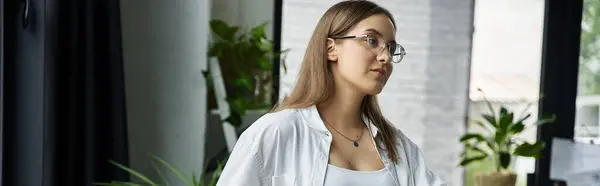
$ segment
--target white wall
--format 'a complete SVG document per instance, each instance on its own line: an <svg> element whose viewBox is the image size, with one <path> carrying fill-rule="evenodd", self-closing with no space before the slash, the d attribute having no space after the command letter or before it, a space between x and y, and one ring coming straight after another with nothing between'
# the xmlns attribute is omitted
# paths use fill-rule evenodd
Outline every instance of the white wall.
<svg viewBox="0 0 600 186"><path fill-rule="evenodd" d="M544 0L476 0L474 19L475 30L473 36L472 73L499 73L503 74L510 73L516 73L524 75L538 82L540 78L542 43L545 2Z"/></svg>
<svg viewBox="0 0 600 186"><path fill-rule="evenodd" d="M206 68L206 60L209 10L210 4L208 0L178 0L174 1L156 0L123 0L121 4L122 28L129 138L130 162L133 168L149 175L154 178L158 178L150 163L147 153L152 153L170 162L188 173L194 170L199 173L202 168L204 147L206 104L206 94L205 81L201 72ZM183 184L175 182L175 186ZM172 176L170 180L177 180Z"/></svg>

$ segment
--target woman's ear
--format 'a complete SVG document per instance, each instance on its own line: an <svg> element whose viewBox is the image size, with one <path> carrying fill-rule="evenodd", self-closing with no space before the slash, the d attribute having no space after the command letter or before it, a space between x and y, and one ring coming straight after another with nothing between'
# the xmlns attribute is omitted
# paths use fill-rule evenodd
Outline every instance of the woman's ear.
<svg viewBox="0 0 600 186"><path fill-rule="evenodd" d="M335 42L335 40L331 38L328 38L327 41L327 57L328 61L337 61L338 59L336 47Z"/></svg>

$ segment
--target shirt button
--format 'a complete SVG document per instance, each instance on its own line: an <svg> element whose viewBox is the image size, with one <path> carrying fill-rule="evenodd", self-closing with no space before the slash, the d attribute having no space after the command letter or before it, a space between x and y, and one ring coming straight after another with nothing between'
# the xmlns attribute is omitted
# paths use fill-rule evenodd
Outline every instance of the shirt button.
<svg viewBox="0 0 600 186"><path fill-rule="evenodd" d="M330 133L328 132L324 133L327 135L325 136L330 136Z"/></svg>

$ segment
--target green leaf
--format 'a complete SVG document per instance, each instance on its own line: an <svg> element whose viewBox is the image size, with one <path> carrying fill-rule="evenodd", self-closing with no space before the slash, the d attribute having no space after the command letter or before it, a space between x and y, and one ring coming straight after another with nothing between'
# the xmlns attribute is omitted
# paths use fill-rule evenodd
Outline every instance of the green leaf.
<svg viewBox="0 0 600 186"><path fill-rule="evenodd" d="M239 88L241 88L245 90L250 91L254 88L253 87L252 79L244 77L239 78L234 80L234 85Z"/></svg>
<svg viewBox="0 0 600 186"><path fill-rule="evenodd" d="M272 69L272 64L270 59L266 58L260 58L257 60L257 64L261 70L266 71L271 71Z"/></svg>
<svg viewBox="0 0 600 186"><path fill-rule="evenodd" d="M231 50L230 47L230 43L217 41L217 42L212 43L210 47L209 46L208 56L211 57L220 57L224 54L227 54L227 51Z"/></svg>
<svg viewBox="0 0 600 186"><path fill-rule="evenodd" d="M467 155L467 150L464 150L460 153L460 157L463 158Z"/></svg>
<svg viewBox="0 0 600 186"><path fill-rule="evenodd" d="M487 155L480 155L478 156L467 158L462 159L461 163L460 161L460 166L465 166L474 162L483 160L484 159L488 157Z"/></svg>
<svg viewBox="0 0 600 186"><path fill-rule="evenodd" d="M477 139L477 141L485 141L485 138L479 134L472 133L468 133L464 135L460 138L460 142L462 142L472 139Z"/></svg>
<svg viewBox="0 0 600 186"><path fill-rule="evenodd" d="M538 158L540 155L541 151L544 147L544 143L541 141L537 141L536 143L532 144L526 142L518 146L517 147L514 152L515 155L526 157L531 157Z"/></svg>
<svg viewBox="0 0 600 186"><path fill-rule="evenodd" d="M236 112L238 113L233 113L241 116L245 115L246 111L249 108L253 106L252 103L253 100L245 98L246 97L240 96L236 96L238 97L228 97L227 99L227 103L228 101L231 110Z"/></svg>
<svg viewBox="0 0 600 186"><path fill-rule="evenodd" d="M525 115L525 116L521 118L516 122L514 123L522 123L527 119L532 116L530 115L532 114L529 114Z"/></svg>
<svg viewBox="0 0 600 186"><path fill-rule="evenodd" d="M501 149L506 143L506 141L507 131L499 130L497 130L495 136L495 138L494 139L496 144L500 146Z"/></svg>
<svg viewBox="0 0 600 186"><path fill-rule="evenodd" d="M136 183L128 182L113 181L109 183L92 183L93 185L110 186L143 186L141 185Z"/></svg>
<svg viewBox="0 0 600 186"><path fill-rule="evenodd" d="M514 117L512 112L508 112L504 111L506 112L500 114L499 128L504 131L507 131L512 124L513 118Z"/></svg>
<svg viewBox="0 0 600 186"><path fill-rule="evenodd" d="M265 22L261 23L263 24L258 25L255 27L251 29L251 34L253 38L258 39L262 38L266 38L266 35L265 28L269 23L269 21Z"/></svg>
<svg viewBox="0 0 600 186"><path fill-rule="evenodd" d="M164 160L156 156L152 155L150 155L154 160L159 162L160 163L165 166L173 173L182 181L187 185L189 186L193 186L193 185L182 172L174 167L170 164Z"/></svg>
<svg viewBox="0 0 600 186"><path fill-rule="evenodd" d="M503 169L507 169L509 167L511 160L511 155L507 152L499 152L499 161L500 165Z"/></svg>
<svg viewBox="0 0 600 186"><path fill-rule="evenodd" d="M490 124L496 128L500 127L499 126L497 123L497 122L494 116L492 115L486 114L482 114L482 117Z"/></svg>
<svg viewBox="0 0 600 186"><path fill-rule="evenodd" d="M158 184L157 184L153 181L144 175L139 172L129 168L123 165L111 160L109 160L110 163L118 167L119 168L124 170L130 174L138 178L144 182L153 186L158 186Z"/></svg>
<svg viewBox="0 0 600 186"><path fill-rule="evenodd" d="M476 146L470 146L472 147L468 147L467 149L474 152L484 154L490 156L488 155L492 155L491 154Z"/></svg>
<svg viewBox="0 0 600 186"><path fill-rule="evenodd" d="M494 114L495 112L492 106L490 101L488 101L486 96L485 95L484 91L480 88L478 88L477 91L481 92L483 95L484 100L486 104L487 105L489 110L493 117L496 114Z"/></svg>
<svg viewBox="0 0 600 186"><path fill-rule="evenodd" d="M516 123L518 124L513 125L510 130L511 133L513 134L517 134L523 131L525 127L525 125L521 123Z"/></svg>
<svg viewBox="0 0 600 186"><path fill-rule="evenodd" d="M494 127L495 126L491 126L481 121L473 121L474 123L478 125L484 129L485 129L489 132L493 133L495 132Z"/></svg>
<svg viewBox="0 0 600 186"><path fill-rule="evenodd" d="M552 115L551 117L548 117L544 119L539 120L533 125L539 126L550 123L554 122L556 119L556 115Z"/></svg>
<svg viewBox="0 0 600 186"><path fill-rule="evenodd" d="M284 50L279 52L280 57L281 65L282 66L284 70L284 74L288 73L287 72L287 64L286 62L287 56L290 51L290 49L286 49Z"/></svg>
<svg viewBox="0 0 600 186"><path fill-rule="evenodd" d="M508 112L508 110L503 106L502 105L500 109L500 113L501 117L502 115L506 115Z"/></svg>
<svg viewBox="0 0 600 186"><path fill-rule="evenodd" d="M232 109L231 109L229 117L227 117L224 121L228 122L232 125L236 127L237 127L241 126L242 122L242 120L240 114L236 111Z"/></svg>
<svg viewBox="0 0 600 186"><path fill-rule="evenodd" d="M271 41L264 38L261 38L258 42L257 44L260 49L265 52L269 52L273 50L273 45Z"/></svg>
<svg viewBox="0 0 600 186"><path fill-rule="evenodd" d="M192 176L191 174L192 180L192 182L194 186L199 186L203 185L203 182L200 182L196 176L196 175L195 171L192 171ZM201 174L199 175L200 179L202 179L203 175Z"/></svg>
<svg viewBox="0 0 600 186"><path fill-rule="evenodd" d="M208 78L210 76L210 72L208 70L204 70L201 72L204 78Z"/></svg>
<svg viewBox="0 0 600 186"><path fill-rule="evenodd" d="M238 30L239 32L239 27L235 26L229 26L228 24L221 20L211 20L210 23L211 30L220 38L227 41L234 41L235 36L237 32Z"/></svg>
<svg viewBox="0 0 600 186"><path fill-rule="evenodd" d="M170 184L163 173L158 167L154 161L151 161L151 164L152 166L155 170L163 182L164 184L165 182L166 186L170 186Z"/></svg>
<svg viewBox="0 0 600 186"><path fill-rule="evenodd" d="M224 161L219 162L217 167L216 169L211 176L211 179L209 183L210 186L215 186L218 180L221 175L225 163L223 162L226 160L222 160Z"/></svg>
<svg viewBox="0 0 600 186"><path fill-rule="evenodd" d="M491 138L488 138L486 139L486 143L490 149L493 149L491 150L496 151L498 147L496 147L494 146L495 142L493 138L489 137Z"/></svg>

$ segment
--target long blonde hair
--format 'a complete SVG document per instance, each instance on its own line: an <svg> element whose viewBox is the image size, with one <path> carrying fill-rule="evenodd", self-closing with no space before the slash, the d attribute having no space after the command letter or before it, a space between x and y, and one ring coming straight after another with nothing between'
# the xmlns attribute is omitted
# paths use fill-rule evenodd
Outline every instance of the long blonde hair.
<svg viewBox="0 0 600 186"><path fill-rule="evenodd" d="M272 109L272 112L293 108L306 108L326 101L334 93L334 80L329 62L327 59L327 38L335 36L341 36L347 33L357 24L361 21L373 15L380 14L386 15L392 22L395 29L396 25L391 14L385 9L370 1L356 0L339 2L326 11L319 21L308 44L299 73L296 85L293 91L279 104ZM361 105L361 113L380 130L376 140L384 143L391 161L397 162L399 160L396 147L396 137L395 130L389 121L385 119L381 112L377 99L375 95L368 95L363 98Z"/></svg>

